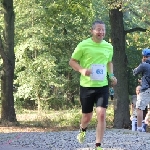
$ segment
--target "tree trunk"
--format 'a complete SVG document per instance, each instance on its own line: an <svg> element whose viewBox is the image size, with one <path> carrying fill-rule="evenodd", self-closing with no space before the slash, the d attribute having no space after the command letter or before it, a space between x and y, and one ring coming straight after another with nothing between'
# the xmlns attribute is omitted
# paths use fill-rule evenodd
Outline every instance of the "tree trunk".
<svg viewBox="0 0 150 150"><path fill-rule="evenodd" d="M0 54L3 60L3 64L1 74L1 99L2 103L1 112L1 121L15 122L16 120L16 116L14 106L13 87L14 70L15 64L14 45L14 17L13 4L13 0L2 0L1 4L2 3L4 11L4 36L3 34L4 41L2 45L2 40L0 37Z"/></svg>
<svg viewBox="0 0 150 150"><path fill-rule="evenodd" d="M114 9L110 10L109 14L111 29L111 34L112 44L114 47L114 54L113 59L114 69L114 73L118 80L118 82L114 89L115 89L115 93L114 120L114 128L125 128L129 127L130 120L129 103L128 83L127 76L128 78L127 71L127 57L125 51L125 36L123 20L123 15L122 11L119 11L119 8Z"/></svg>

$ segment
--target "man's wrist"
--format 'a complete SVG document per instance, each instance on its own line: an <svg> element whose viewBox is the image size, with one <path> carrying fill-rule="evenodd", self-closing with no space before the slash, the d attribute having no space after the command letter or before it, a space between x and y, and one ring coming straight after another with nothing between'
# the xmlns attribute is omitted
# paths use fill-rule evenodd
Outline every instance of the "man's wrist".
<svg viewBox="0 0 150 150"><path fill-rule="evenodd" d="M108 73L110 80L113 76L114 78L114 74L112 73L111 73L109 75Z"/></svg>
<svg viewBox="0 0 150 150"><path fill-rule="evenodd" d="M79 73L82 73L82 69L84 69L80 67L78 70Z"/></svg>

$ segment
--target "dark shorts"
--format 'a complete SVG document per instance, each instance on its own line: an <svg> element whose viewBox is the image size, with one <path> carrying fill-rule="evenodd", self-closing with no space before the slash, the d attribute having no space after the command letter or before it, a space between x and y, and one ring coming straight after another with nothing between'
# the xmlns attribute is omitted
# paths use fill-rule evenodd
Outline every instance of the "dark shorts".
<svg viewBox="0 0 150 150"><path fill-rule="evenodd" d="M100 87L84 87L80 86L80 100L82 107L82 113L90 113L94 110L93 109L95 103L97 108L99 105L100 107L107 108L108 106L109 91L109 87L108 86Z"/></svg>

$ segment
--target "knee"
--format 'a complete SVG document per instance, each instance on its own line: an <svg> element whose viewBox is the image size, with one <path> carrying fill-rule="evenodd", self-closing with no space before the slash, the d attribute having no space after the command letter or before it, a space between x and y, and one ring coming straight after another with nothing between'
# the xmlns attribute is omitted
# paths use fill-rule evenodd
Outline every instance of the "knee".
<svg viewBox="0 0 150 150"><path fill-rule="evenodd" d="M84 122L85 123L89 123L92 117L90 116L92 115L85 115L83 116L84 120L83 118Z"/></svg>
<svg viewBox="0 0 150 150"><path fill-rule="evenodd" d="M97 117L99 119L97 120L104 121L105 119L105 113L99 113Z"/></svg>

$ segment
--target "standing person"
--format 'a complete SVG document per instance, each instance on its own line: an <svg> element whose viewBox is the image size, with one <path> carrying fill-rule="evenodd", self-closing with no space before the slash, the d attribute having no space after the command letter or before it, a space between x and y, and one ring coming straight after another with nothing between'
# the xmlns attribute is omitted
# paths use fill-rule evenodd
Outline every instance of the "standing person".
<svg viewBox="0 0 150 150"><path fill-rule="evenodd" d="M137 115L136 106L137 98L139 95L141 88L140 84L139 86L136 87L136 95L132 95L131 110L131 115L130 119L132 122L132 131L137 131ZM144 111L143 109L143 115L142 128L142 132L146 132L147 125L147 121L146 123L145 119L147 112L147 106Z"/></svg>
<svg viewBox="0 0 150 150"><path fill-rule="evenodd" d="M114 97L114 89L112 85L109 89L109 94L112 101Z"/></svg>
<svg viewBox="0 0 150 150"><path fill-rule="evenodd" d="M143 111L146 107L150 101L150 49L147 48L142 50L142 54L143 58L142 57L142 62L138 67L133 70L133 75L142 74L141 85L141 90L137 99L136 105L137 111L137 131L142 132L142 125L143 115Z"/></svg>
<svg viewBox="0 0 150 150"><path fill-rule="evenodd" d="M80 131L77 137L77 138L80 143L84 142L86 133L86 130L88 125L91 120L93 113L93 107L95 103L96 105L96 109L97 121L98 121L96 129L96 146L95 150L102 150L101 145L102 140L103 138L106 125L105 119L106 117L106 108L108 107L109 89L108 84L107 73L107 71L112 85L116 85L118 80L114 77L113 70L112 58L113 54L113 49L112 45L104 40L103 39L105 36L105 24L101 21L95 21L92 25L91 31L92 37L85 40L79 43L75 49L69 62L70 65L73 69L81 74L80 79L80 98L82 109L82 116L80 124Z"/></svg>

